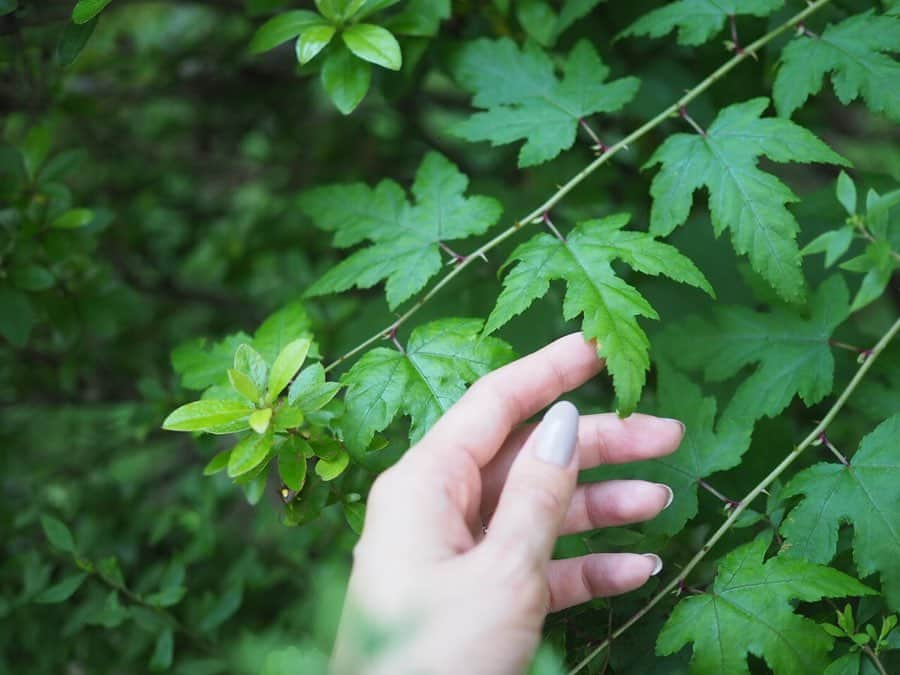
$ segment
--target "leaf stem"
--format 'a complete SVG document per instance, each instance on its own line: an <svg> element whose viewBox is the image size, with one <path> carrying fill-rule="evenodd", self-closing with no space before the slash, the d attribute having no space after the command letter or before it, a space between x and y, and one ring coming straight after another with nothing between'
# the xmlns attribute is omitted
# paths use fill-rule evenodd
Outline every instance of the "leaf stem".
<svg viewBox="0 0 900 675"><path fill-rule="evenodd" d="M700 135L704 137L707 135L705 130L687 113L686 106L680 106L678 111L680 116Z"/></svg>
<svg viewBox="0 0 900 675"><path fill-rule="evenodd" d="M850 463L847 459L830 441L824 431L819 436L818 440L835 455L835 456L841 463L844 467L849 467Z"/></svg>
<svg viewBox="0 0 900 675"><path fill-rule="evenodd" d="M822 435L843 407L878 357L900 330L900 318L898 318L871 350L871 356L864 361L838 398L817 426L734 508L730 515L686 565L679 574L654 595L643 608L633 615L571 670L569 675L576 675L594 658L610 645L611 641L617 639L636 623L673 590L679 588L690 573L706 556L714 546L731 527L748 505L774 481L811 445Z"/></svg>
<svg viewBox="0 0 900 675"><path fill-rule="evenodd" d="M868 645L862 646L862 651L866 654L873 663L876 668L881 675L889 675L875 652Z"/></svg>
<svg viewBox="0 0 900 675"><path fill-rule="evenodd" d="M728 509L735 507L740 503L729 498L715 488L706 481L702 479L698 479L698 485L704 489L724 503Z"/></svg>
<svg viewBox="0 0 900 675"><path fill-rule="evenodd" d="M794 16L745 47L742 53L736 54L694 87L678 100L615 144L607 147L605 152L591 162L530 213L484 244L455 266L405 312L392 323L327 365L324 370L328 371L360 352L393 330L397 329L410 318L427 302L446 286L476 258L480 257L510 237L525 225L533 222L544 213L549 211L588 177L620 151L646 135L704 92L733 69L780 34L802 23L804 19L832 0L816 0Z"/></svg>
<svg viewBox="0 0 900 675"><path fill-rule="evenodd" d="M564 243L567 242L565 238L555 226L550 217L549 213L545 212L542 216L542 220L554 235L559 240Z"/></svg>

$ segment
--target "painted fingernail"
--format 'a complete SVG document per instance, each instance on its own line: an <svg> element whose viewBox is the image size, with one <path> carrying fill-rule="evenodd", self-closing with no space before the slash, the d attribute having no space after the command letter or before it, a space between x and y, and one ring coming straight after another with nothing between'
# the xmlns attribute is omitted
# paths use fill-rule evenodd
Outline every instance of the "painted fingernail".
<svg viewBox="0 0 900 675"><path fill-rule="evenodd" d="M667 500L663 508L663 510L667 509L672 503L674 499L674 493L671 487L665 484L660 483L656 484L668 492Z"/></svg>
<svg viewBox="0 0 900 675"><path fill-rule="evenodd" d="M673 423L678 425L681 429L682 434L684 434L686 430L686 428L685 424L681 421L677 419L671 418L663 418L664 420L665 421Z"/></svg>
<svg viewBox="0 0 900 675"><path fill-rule="evenodd" d="M661 558L657 555L652 553L645 553L644 556L654 561L654 567L649 576L656 576L662 571L663 567L663 562Z"/></svg>
<svg viewBox="0 0 900 675"><path fill-rule="evenodd" d="M571 403L564 400L553 405L544 416L537 430L535 445L535 456L543 461L563 467L568 466L574 453L577 438L579 414L577 408Z"/></svg>

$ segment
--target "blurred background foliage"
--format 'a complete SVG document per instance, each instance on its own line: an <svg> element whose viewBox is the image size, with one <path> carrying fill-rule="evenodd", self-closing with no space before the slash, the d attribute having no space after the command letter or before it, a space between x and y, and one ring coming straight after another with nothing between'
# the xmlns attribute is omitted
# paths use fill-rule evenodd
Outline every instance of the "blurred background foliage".
<svg viewBox="0 0 900 675"><path fill-rule="evenodd" d="M399 72L374 68L371 90L353 115L341 115L321 86L316 61L299 67L290 43L259 55L248 49L255 30L274 13L313 4L286 0L115 0L88 24L72 24L72 0L0 0L0 505L4 552L0 569L0 672L85 674L166 671L194 675L234 672L318 672L340 603L340 579L356 536L338 507L327 507L306 527L283 527L278 487L273 482L256 508L224 477L205 478L201 470L217 450L218 439L164 433L158 429L167 411L192 398L174 375L169 355L177 345L202 336L214 340L240 330L252 334L265 317L297 298L340 255L295 205L301 192L314 185L391 177L406 186L427 149L439 150L471 177L471 191L501 200L506 225L538 203L592 159L588 137L551 163L522 172L516 168L515 148L465 144L445 130L469 112L468 95L450 77L459 42L478 35L524 38L531 29L521 3L456 0L437 37L399 36L405 64ZM560 38L564 48L588 36L617 74L642 78L638 98L596 130L611 143L654 115L729 57L721 41L686 49L669 40L612 42L615 34L656 2L605 3ZM856 105L842 106L826 91L796 117L854 162L859 185L889 191L900 181L900 152L896 126ZM614 165L590 177L554 214L563 223L627 209L640 230L647 222L649 178L638 167L678 122L674 120L619 155ZM305 302L322 353L333 359L393 320L378 290ZM720 301L753 305L769 300L765 287L705 223L683 228L671 238L709 276ZM818 413L795 404L784 416L760 423L742 467L719 477L717 488L735 496L754 484ZM497 269L518 241L514 238L436 297L400 335L430 319L448 315L486 317L498 293ZM832 432L850 445L899 406L900 346L894 345ZM844 221L829 168L774 166L804 198L795 211L803 227L801 244ZM692 104L692 116L706 126L723 105L770 92L778 40ZM536 308L500 332L522 354L569 330L558 314L562 288L555 288ZM595 603L551 620L549 633L575 657L607 631L608 605ZM649 278L638 285L660 311L660 325L710 304L704 295ZM843 329L842 339L866 346L878 338L900 303L896 285ZM648 664L646 645L626 638L612 652L615 672L681 672L685 654ZM368 468L354 467L342 479L362 493L373 472L403 452L403 432L390 430L389 445ZM701 513L677 544L690 549L720 518L720 505L704 492ZM623 528L564 547L632 548L645 534ZM580 390L577 400L589 411L605 410L612 400L609 384L601 377ZM766 20L742 20L741 30L754 37L798 10L796 2ZM611 605L616 617L627 617L653 585ZM848 0L827 7L822 16L839 18L869 4ZM838 383L856 368L854 354L838 353ZM804 268L813 284L825 276L820 258ZM641 407L653 409L652 389Z"/></svg>

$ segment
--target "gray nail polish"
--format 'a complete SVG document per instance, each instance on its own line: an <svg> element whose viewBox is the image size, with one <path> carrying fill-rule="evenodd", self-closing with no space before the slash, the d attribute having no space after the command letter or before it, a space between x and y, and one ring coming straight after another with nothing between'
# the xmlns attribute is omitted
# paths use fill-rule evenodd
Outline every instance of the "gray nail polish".
<svg viewBox="0 0 900 675"><path fill-rule="evenodd" d="M674 493L671 487L667 485L662 483L658 483L659 486L667 491L668 495L667 500L663 508L663 510L667 509L672 503L674 499Z"/></svg>
<svg viewBox="0 0 900 675"><path fill-rule="evenodd" d="M543 461L563 467L568 466L574 453L577 437L579 414L577 409L571 402L561 401L552 406L544 416L537 430L534 449L535 456Z"/></svg>
<svg viewBox="0 0 900 675"><path fill-rule="evenodd" d="M662 571L663 567L663 562L661 558L657 555L652 553L645 553L644 556L654 561L654 567L651 572L650 576L656 576Z"/></svg>

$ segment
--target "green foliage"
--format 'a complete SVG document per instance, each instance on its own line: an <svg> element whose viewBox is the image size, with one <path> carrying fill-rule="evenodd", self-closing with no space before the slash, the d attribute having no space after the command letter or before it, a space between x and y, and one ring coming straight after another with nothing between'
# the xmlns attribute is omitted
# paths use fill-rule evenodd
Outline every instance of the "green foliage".
<svg viewBox="0 0 900 675"><path fill-rule="evenodd" d="M712 290L705 278L692 262L671 246L657 241L646 233L623 231L630 218L626 213L578 224L564 240L541 233L517 248L509 257L515 264L505 278L503 291L487 321L486 332L492 332L526 309L538 298L546 294L551 280L565 279L567 288L563 310L566 320L583 315L582 328L587 339L596 339L598 354L603 357L615 383L620 415L630 414L637 404L649 364L649 342L636 317L658 318L656 312L639 292L616 275L612 267L613 260L621 260L637 271L650 275L661 275L700 288L711 294Z"/></svg>
<svg viewBox="0 0 900 675"><path fill-rule="evenodd" d="M348 388L345 400L347 411L343 429L344 439L350 449L359 453L367 448L376 432L384 430L399 413L411 418L409 438L412 444L465 392L465 385L512 359L511 347L499 339L479 336L483 324L478 320L448 319L423 325L413 331L404 350L377 348L370 351L349 370L341 382Z"/></svg>
<svg viewBox="0 0 900 675"><path fill-rule="evenodd" d="M533 673L774 672L778 675L900 672L896 527L900 366L897 278L900 262L900 154L897 147L897 1L740 2L552 0L380 0L139 2L0 0L0 443L3 447L0 672L214 674L325 672L353 547L362 528L370 486L480 375L579 328L595 338L608 369L568 396L584 413L639 410L686 422L683 446L667 458L592 469L582 480L639 479L671 485L674 502L652 521L562 537L556 553L655 552L665 560L664 572L637 591L549 616ZM708 208L692 209L696 190L705 191ZM829 76L835 92L816 96Z"/></svg>
<svg viewBox="0 0 900 675"><path fill-rule="evenodd" d="M889 16L878 16L872 10L850 17L836 25L828 25L821 36L805 32L803 36L791 42L782 52L780 65L773 91L774 98L779 114L789 117L812 96L820 91L826 74L830 73L836 96L846 105L859 97L863 98L870 109L883 114L896 121L900 121L900 92L895 84L900 76L900 65L887 53L900 51L900 20Z"/></svg>
<svg viewBox="0 0 900 675"><path fill-rule="evenodd" d="M699 387L669 366L660 365L658 376L659 415L678 419L684 423L686 428L684 439L676 452L670 456L625 467L605 467L592 474L598 479L621 478L636 478L665 484L672 488L674 495L672 504L656 518L646 523L644 529L647 533L673 535L680 531L699 511L698 491L700 481L712 475L738 466L751 442L752 423L723 413L716 420L717 399L704 396Z"/></svg>
<svg viewBox="0 0 900 675"><path fill-rule="evenodd" d="M812 621L794 612L791 600L810 602L824 598L865 595L874 592L846 574L798 559L779 556L763 561L769 542L761 537L730 552L719 563L713 588L703 593L681 600L660 633L657 649L661 655L673 653L689 642L694 643L691 671L695 673L750 673L746 660L748 653L761 656L775 673L822 672L828 662L826 657L833 640Z"/></svg>
<svg viewBox="0 0 900 675"><path fill-rule="evenodd" d="M518 165L524 167L539 164L552 159L573 145L580 122L593 113L617 111L632 99L637 91L640 82L634 77L627 77L603 84L610 71L588 41L581 41L571 50L565 62L563 79L556 78L552 60L536 46L527 44L522 51L509 38L494 41L484 40L473 41L462 50L455 69L456 78L474 94L472 101L474 106L484 109L454 127L454 133L469 141L490 141L494 146L527 139L519 154Z"/></svg>
<svg viewBox="0 0 900 675"><path fill-rule="evenodd" d="M752 419L780 414L797 394L808 407L817 403L833 389L834 359L829 341L835 330L849 315L849 293L841 277L835 276L823 282L810 299L807 319L789 307L776 307L768 313L755 312L745 307L718 306L711 323L699 317L691 317L671 327L662 341L665 350L685 368L702 369L707 380L718 381L733 377L751 364L757 368L739 384L728 408L736 414Z"/></svg>
<svg viewBox="0 0 900 675"><path fill-rule="evenodd" d="M717 236L729 228L736 252L749 256L753 268L788 301L802 300L804 292L796 238L799 226L785 204L799 200L788 187L773 175L757 168L757 157L765 156L776 162L825 162L847 164L844 160L808 131L785 120L761 117L770 102L765 98L758 98L724 108L706 132L695 134L676 134L668 138L644 166L662 165L652 184L653 208L651 214L651 231L658 235L668 235L688 218L695 190L705 186L709 192L709 206L713 228Z"/></svg>
<svg viewBox="0 0 900 675"><path fill-rule="evenodd" d="M786 517L780 529L786 540L784 554L822 563L830 562L836 551L839 525L843 522L852 523L854 530L853 549L855 563L862 578L880 571L888 605L895 610L900 608L900 575L896 562L900 553L900 532L897 525L900 520L900 464L897 460L897 442L900 437L900 413L884 422L862 440L859 449L849 460L848 466L833 462L820 463L798 473L785 488L784 498L804 494L804 499Z"/></svg>
<svg viewBox="0 0 900 675"><path fill-rule="evenodd" d="M398 184L389 180L382 181L374 190L359 184L320 188L303 195L299 206L322 229L335 232L335 246L350 246L367 239L373 244L354 253L320 278L307 292L308 296L339 292L352 287L368 288L386 279L386 296L391 309L398 306L424 287L441 268L441 247L443 243L483 233L500 218L501 206L494 200L483 196L463 197L469 181L448 159L436 153L428 153L419 168L411 190L416 204L410 205Z"/></svg>
<svg viewBox="0 0 900 675"><path fill-rule="evenodd" d="M772 13L784 4L783 0L677 0L644 15L620 34L624 36L641 36L660 37L678 28L678 43L684 45L699 45L709 40L721 31L726 22L740 15L764 17Z"/></svg>

